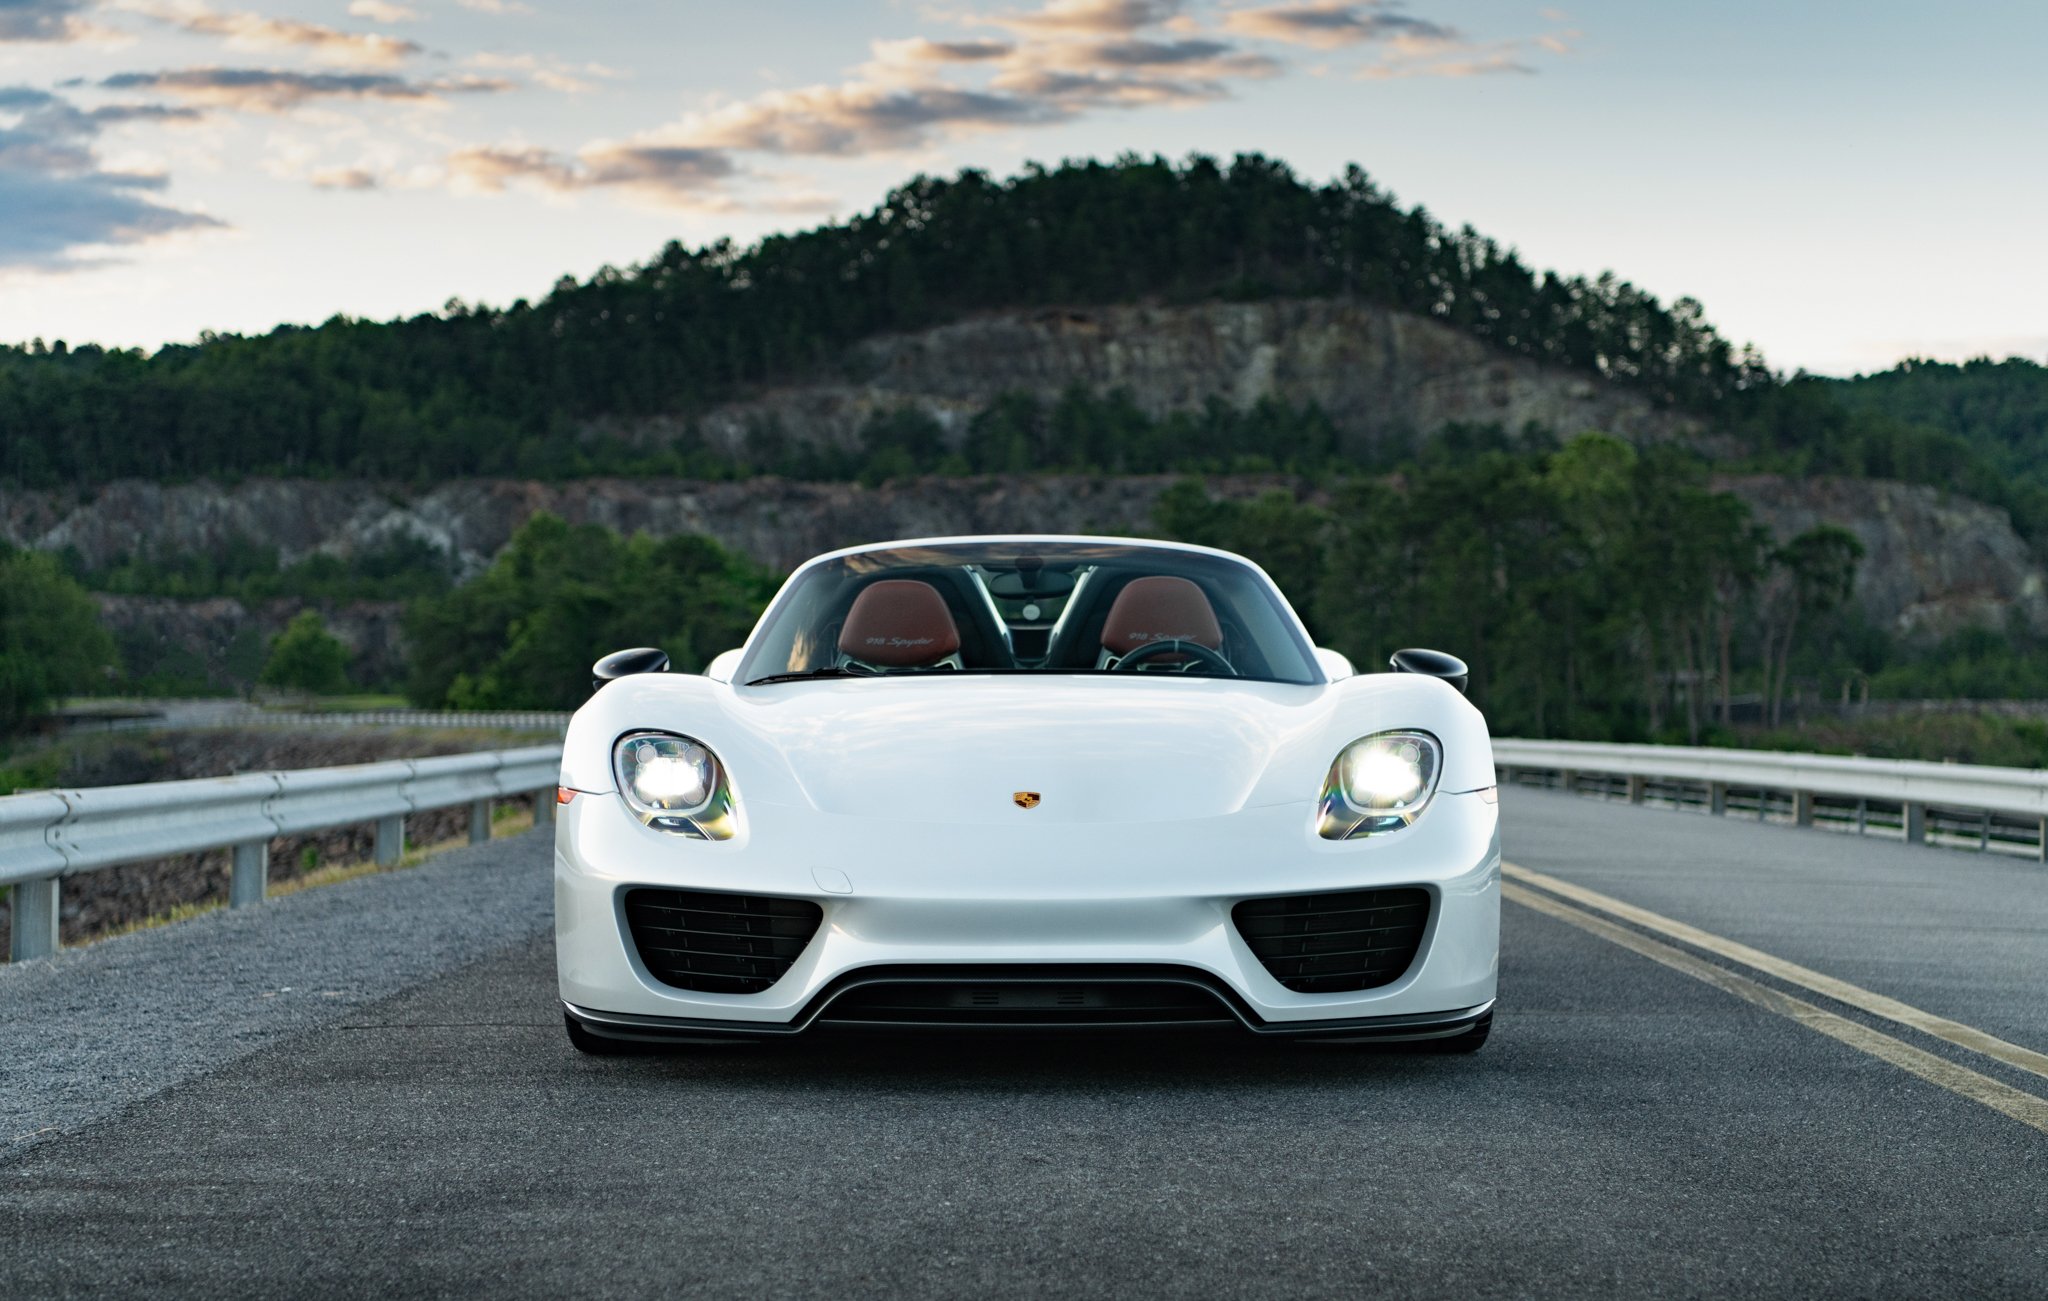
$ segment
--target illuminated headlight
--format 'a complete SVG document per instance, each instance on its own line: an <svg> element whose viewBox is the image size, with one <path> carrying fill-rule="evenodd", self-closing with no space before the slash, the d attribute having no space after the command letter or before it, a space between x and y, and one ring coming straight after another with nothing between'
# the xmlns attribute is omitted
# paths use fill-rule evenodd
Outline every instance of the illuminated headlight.
<svg viewBox="0 0 2048 1301"><path fill-rule="evenodd" d="M663 732L640 732L623 735L614 746L614 769L621 797L643 824L664 831L707 840L729 840L737 830L730 784L716 756L704 744L688 737Z"/></svg>
<svg viewBox="0 0 2048 1301"><path fill-rule="evenodd" d="M1318 832L1325 839L1346 840L1405 828L1421 815L1435 792L1442 765L1441 747L1435 738L1423 732L1397 731L1365 737L1350 744L1336 758L1324 783L1319 804Z"/></svg>

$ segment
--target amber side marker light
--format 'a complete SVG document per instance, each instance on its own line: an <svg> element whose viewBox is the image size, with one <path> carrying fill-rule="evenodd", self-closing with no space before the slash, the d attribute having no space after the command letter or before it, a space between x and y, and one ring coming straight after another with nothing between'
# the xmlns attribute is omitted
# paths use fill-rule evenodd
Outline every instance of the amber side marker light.
<svg viewBox="0 0 2048 1301"><path fill-rule="evenodd" d="M575 797L577 792L569 787L557 786L557 804L562 805L568 805Z"/></svg>

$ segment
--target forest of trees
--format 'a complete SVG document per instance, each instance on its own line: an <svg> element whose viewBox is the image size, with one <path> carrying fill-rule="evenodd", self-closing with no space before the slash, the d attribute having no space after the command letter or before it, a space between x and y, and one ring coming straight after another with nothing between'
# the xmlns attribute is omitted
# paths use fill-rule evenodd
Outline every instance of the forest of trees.
<svg viewBox="0 0 2048 1301"><path fill-rule="evenodd" d="M1691 298L1666 305L1616 276L1564 277L1527 267L1511 247L1397 204L1355 166L1330 184L1308 184L1275 160L1249 154L1232 160L1075 162L998 181L979 171L911 181L861 217L745 247L669 245L644 265L560 281L544 299L497 308L451 301L442 312L384 323L343 318L144 352L42 342L0 349L0 486L83 486L112 479L247 475L363 476L424 482L471 474L555 478L604 473L876 479L946 468L928 420L882 416L853 451L781 446L770 430L741 458L713 455L688 432L672 443L639 447L600 431L656 415L681 420L761 384L835 374L849 344L874 333L931 326L981 309L1339 295L1427 315L1511 353L1605 378L1702 416L1747 447L1746 468L1888 477L1936 484L2009 508L2026 536L2048 536L2048 370L2031 363L1910 364L1853 382L1774 377L1757 354L1721 339ZM1093 410L1071 399L1052 415L1095 439L1055 441L1067 468L1195 471L1275 459L1274 414L1210 409L1151 431L1097 394ZM1050 463L1018 454L1036 417L999 402L967 445L966 470ZM1287 465L1336 473L1359 469L1311 427L1288 439Z"/></svg>
<svg viewBox="0 0 2048 1301"><path fill-rule="evenodd" d="M951 179L917 178L856 219L740 249L725 242L694 250L672 243L644 266L561 282L543 301L492 308L451 302L443 312L385 324L348 319L143 353L59 344L0 349L0 480L34 486L213 474L351 475L425 480L482 473L551 476L637 467L634 452L577 437L590 420L689 414L751 386L831 369L851 342L880 331L920 328L976 310L1038 305L1344 295L1433 317L1512 353L1608 377L1670 404L1706 409L1770 381L1760 362L1720 339L1692 299L1666 305L1612 275L1589 280L1533 271L1505 247L1471 230L1447 230L1422 208L1402 209L1356 168L1328 185L1307 184L1274 160L1248 155L1233 160L1079 162L999 181L972 170Z"/></svg>
<svg viewBox="0 0 2048 1301"><path fill-rule="evenodd" d="M1439 451L1408 466L1398 480L1358 478L1341 487L1327 510L1281 491L1247 503L1216 500L1190 480L1162 498L1156 521L1166 535L1235 550L1260 561L1288 593L1317 638L1372 671L1402 644L1449 649L1474 665L1472 693L1501 735L1697 741L1730 723L1735 690L1758 693L1770 714L1779 714L1796 665L1803 678L1838 671L1843 609L1862 549L1852 534L1825 526L1776 546L1735 497L1709 490L1698 463L1669 449L1640 450L1612 437L1588 433L1551 452L1507 449Z"/></svg>
<svg viewBox="0 0 2048 1301"><path fill-rule="evenodd" d="M626 539L597 525L573 526L543 513L529 520L483 574L444 597L412 601L405 620L411 670L406 690L415 703L467 709L574 708L588 696L592 661L611 650L653 643L666 651L679 671L699 672L712 656L742 642L782 578L700 536L687 535L656 541L642 535Z"/></svg>
<svg viewBox="0 0 2048 1301"><path fill-rule="evenodd" d="M850 448L817 448L762 430L738 453L715 452L693 432L692 416L759 385L834 374L854 341L993 308L1341 295L1434 318L1505 351L1631 387L1654 402L1698 414L1746 450L1724 468L1863 475L1936 485L2008 508L2023 535L2048 544L2048 369L2028 361L1906 364L1852 381L1778 376L1719 336L1690 298L1665 305L1622 280L1539 273L1495 241L1397 204L1357 169L1319 186L1258 155L1230 161L1137 159L911 181L867 215L753 246L667 247L645 265L562 282L537 304L463 305L389 324L347 319L139 352L52 343L0 348L0 485L83 488L120 477L357 476L424 482L465 475L575 476L602 473L880 480L930 472L1293 473L1304 489L1248 503L1217 502L1191 482L1161 503L1160 531L1247 552L1275 572L1322 639L1371 666L1396 642L1438 644L1468 657L1498 730L1533 735L1693 738L1726 724L1738 688L1776 708L1794 686L1853 682L1882 694L2048 694L2048 660L2026 629L1963 634L1934 654L1897 646L1844 606L1856 548L1836 529L1772 544L1734 498L1710 492L1697 455L1565 430L1448 427L1364 461L1345 455L1327 413L1266 402L1150 416L1119 392L998 396L956 441L919 410L879 411ZM657 639L688 669L742 637L775 577L704 539L628 539L543 518L530 523L487 573L457 588L446 556L421 542L281 566L275 547L241 538L207 556L139 556L90 572L75 559L0 555L0 728L59 694L102 683L168 690L190 672L99 630L84 589L188 598L409 601L410 695L420 703L488 707L574 704L596 651ZM308 621L278 648L253 632L229 650L235 676L335 685L335 643ZM674 441L647 448L591 432L653 416L676 417Z"/></svg>
<svg viewBox="0 0 2048 1301"><path fill-rule="evenodd" d="M0 738L15 730L64 694L106 687L117 660L113 640L101 624L91 599L49 555L15 550L0 542Z"/></svg>

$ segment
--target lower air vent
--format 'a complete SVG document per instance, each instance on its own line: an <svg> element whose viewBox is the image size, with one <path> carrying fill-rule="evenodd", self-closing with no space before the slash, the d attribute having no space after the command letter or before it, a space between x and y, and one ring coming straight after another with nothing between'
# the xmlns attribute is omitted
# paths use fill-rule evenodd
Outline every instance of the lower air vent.
<svg viewBox="0 0 2048 1301"><path fill-rule="evenodd" d="M1271 975L1288 989L1308 993L1350 992L1391 984L1406 972L1417 954L1429 914L1430 894L1424 889L1410 887L1247 900L1235 905L1232 916L1240 934Z"/></svg>
<svg viewBox="0 0 2048 1301"><path fill-rule="evenodd" d="M1005 979L1000 976L938 980L914 978L860 984L839 995L819 1014L818 1025L983 1025L1068 1027L1239 1024L1215 994L1197 984L1136 979L1102 979L1079 975L1073 979Z"/></svg>
<svg viewBox="0 0 2048 1301"><path fill-rule="evenodd" d="M663 984L691 991L737 994L761 993L781 978L808 944L822 922L822 909L816 903L799 899L637 887L625 894L625 912L632 940L648 973Z"/></svg>

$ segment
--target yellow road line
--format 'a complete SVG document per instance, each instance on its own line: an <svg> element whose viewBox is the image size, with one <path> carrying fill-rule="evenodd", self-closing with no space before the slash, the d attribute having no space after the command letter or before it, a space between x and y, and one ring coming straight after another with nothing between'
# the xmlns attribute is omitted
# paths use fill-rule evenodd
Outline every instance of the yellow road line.
<svg viewBox="0 0 2048 1301"><path fill-rule="evenodd" d="M1503 882L1503 897L1575 926L1787 1018L2048 1134L2048 1102L1800 999L1768 987L1697 956L1512 882Z"/></svg>
<svg viewBox="0 0 2048 1301"><path fill-rule="evenodd" d="M2048 1079L2048 1056L1957 1022L1586 888L1512 863L1503 863L1504 875L1723 957L1883 1019L1889 1020Z"/></svg>

